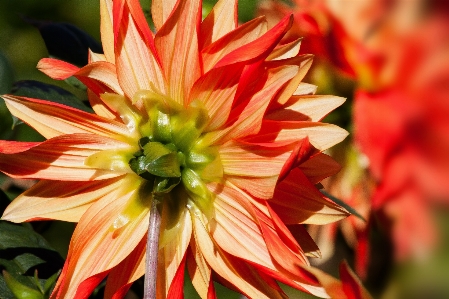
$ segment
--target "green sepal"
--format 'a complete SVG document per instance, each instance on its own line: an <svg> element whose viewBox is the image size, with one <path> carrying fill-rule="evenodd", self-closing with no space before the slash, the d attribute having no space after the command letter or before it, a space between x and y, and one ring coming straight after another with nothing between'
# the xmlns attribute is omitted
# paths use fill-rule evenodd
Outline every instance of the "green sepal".
<svg viewBox="0 0 449 299"><path fill-rule="evenodd" d="M180 150L186 152L190 150L195 144L198 138L201 134L208 121L209 118L206 110L201 108L196 108L190 107L181 113L172 116L171 119L172 137L173 141Z"/></svg>
<svg viewBox="0 0 449 299"><path fill-rule="evenodd" d="M22 284L6 271L5 270L1 273L3 273L3 277L8 287L12 292L17 299L44 299L44 295L40 292L39 291Z"/></svg>
<svg viewBox="0 0 449 299"><path fill-rule="evenodd" d="M213 181L217 182L222 180L223 174L223 168L217 148L213 147L200 148L196 147L190 151L186 158L186 167L187 167L195 171L203 180L208 181Z"/></svg>
<svg viewBox="0 0 449 299"><path fill-rule="evenodd" d="M143 155L136 157L131 159L129 162L130 167L136 174L140 175L146 172L147 171L146 169L145 156L141 156Z"/></svg>
<svg viewBox="0 0 449 299"><path fill-rule="evenodd" d="M202 169L205 167L211 162L215 160L218 153L216 149L210 147L208 148L196 149L192 149L188 154L186 158L186 166L195 170Z"/></svg>
<svg viewBox="0 0 449 299"><path fill-rule="evenodd" d="M143 152L146 157L151 160L155 160L163 156L171 153L172 151L161 143L159 142L148 142L141 148L143 148Z"/></svg>
<svg viewBox="0 0 449 299"><path fill-rule="evenodd" d="M171 134L170 115L162 112L156 109L154 109L148 114L150 114L149 116L152 122L153 134L154 139L164 143L168 143L171 142Z"/></svg>
<svg viewBox="0 0 449 299"><path fill-rule="evenodd" d="M142 137L139 141L139 146L142 148L148 143L152 140L151 139L150 137Z"/></svg>
<svg viewBox="0 0 449 299"><path fill-rule="evenodd" d="M153 186L155 194L156 193L167 193L169 192L181 182L181 178L180 177L172 178L166 178L156 177L154 181L154 186Z"/></svg>
<svg viewBox="0 0 449 299"><path fill-rule="evenodd" d="M188 194L201 206L211 201L211 196L210 192L205 184L198 174L194 171L188 168L184 168L182 172L182 176L181 176L183 184Z"/></svg>
<svg viewBox="0 0 449 299"><path fill-rule="evenodd" d="M150 173L156 176L168 178L169 177L181 177L180 166L177 156L178 153L172 152L162 156L154 160L149 159L149 157L145 157L145 169Z"/></svg>
<svg viewBox="0 0 449 299"><path fill-rule="evenodd" d="M144 169L148 172L156 176L163 177L181 177L180 166L178 159L176 149L169 145L164 145L158 142L149 142L143 146L144 154Z"/></svg>

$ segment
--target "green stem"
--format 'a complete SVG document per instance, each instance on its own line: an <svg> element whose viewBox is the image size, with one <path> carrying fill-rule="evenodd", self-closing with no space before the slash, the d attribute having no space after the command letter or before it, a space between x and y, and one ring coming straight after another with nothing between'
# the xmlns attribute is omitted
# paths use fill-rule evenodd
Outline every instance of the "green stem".
<svg viewBox="0 0 449 299"><path fill-rule="evenodd" d="M153 195L150 212L149 225L147 238L146 257L145 279L144 282L144 299L156 299L156 285L157 277L158 255L159 238L160 232L161 220L161 216L159 212L157 207L159 202L158 197Z"/></svg>

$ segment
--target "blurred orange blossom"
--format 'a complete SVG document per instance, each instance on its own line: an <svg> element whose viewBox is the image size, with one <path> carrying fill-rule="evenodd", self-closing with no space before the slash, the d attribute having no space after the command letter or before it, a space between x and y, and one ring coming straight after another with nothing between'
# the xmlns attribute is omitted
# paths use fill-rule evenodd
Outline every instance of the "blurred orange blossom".
<svg viewBox="0 0 449 299"><path fill-rule="evenodd" d="M395 245L395 254L398 259L423 256L435 245L437 233L429 212L436 204L447 203L449 192L447 185L449 162L447 152L449 148L448 95L449 66L448 51L449 24L447 17L447 3L443 1L360 0L349 3L336 0L292 0L293 7L278 1L266 1L261 7L262 13L267 13L272 25L287 14L296 14L294 30L283 42L302 36L319 50L319 57L337 70L350 75L355 82L353 118L355 144L368 159L371 179L361 179L361 184L369 184L373 178L377 187L370 193L372 209L376 213L385 214L392 224L390 232ZM357 183L350 196L341 198L350 201L359 192ZM360 230L354 227L353 234ZM350 230L346 229L346 236Z"/></svg>
<svg viewBox="0 0 449 299"><path fill-rule="evenodd" d="M48 140L41 142L0 141L0 170L13 177L42 180L14 200L5 211L1 219L16 222L49 219L79 222L72 237L66 262L51 298L86 298L106 276L105 298L122 298L133 281L144 275L146 234L151 202L157 198L162 218L158 256L157 298L181 298L185 267L201 298L215 298L212 278L252 298L285 298L276 281L322 297L344 298L346 293L342 284L309 265L307 256L319 256L319 251L302 224L327 224L346 217L348 212L321 194L315 184L338 171L340 166L322 152L345 138L348 132L336 126L319 122L325 115L343 103L344 99L333 96L314 96L315 86L301 82L312 62L311 55L298 55L300 40L281 46L279 42L292 25L292 16L287 16L269 31L264 17L237 26L237 1L220 0L205 19L201 20L201 1L152 1L152 15L156 30L155 34L149 29L138 0L101 0L101 35L104 54L90 52L89 64L81 68L59 60L46 58L39 61L38 68L52 78L61 80L74 76L86 85L93 114L48 101L7 95L3 96L11 113L33 127Z"/></svg>

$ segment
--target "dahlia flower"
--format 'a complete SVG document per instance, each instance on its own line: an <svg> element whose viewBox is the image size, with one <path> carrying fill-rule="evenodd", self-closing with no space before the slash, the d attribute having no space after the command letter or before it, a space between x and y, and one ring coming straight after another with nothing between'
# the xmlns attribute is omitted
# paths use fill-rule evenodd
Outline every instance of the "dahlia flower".
<svg viewBox="0 0 449 299"><path fill-rule="evenodd" d="M366 69L370 74L371 82L365 86L361 86L355 95L354 115L355 131L354 137L357 144L369 160L371 173L378 182L372 200L373 209L384 213L391 221L391 235L395 248L395 258L402 260L409 258L425 258L438 242L438 233L432 215L432 209L441 204L448 206L449 190L446 182L449 176L449 161L447 153L449 149L449 139L447 133L449 129L449 122L447 116L449 112L447 83L449 82L448 46L447 42L449 25L446 16L433 16L417 20L404 30L400 20L390 21L380 28L376 36L377 42ZM380 44L390 43L392 50L386 51Z"/></svg>
<svg viewBox="0 0 449 299"><path fill-rule="evenodd" d="M448 129L448 77L448 32L447 11L439 1L386 1L366 0L354 1L353 5L344 5L341 1L323 0L312 1L294 0L294 6L288 6L279 1L267 1L261 8L261 12L269 14L274 22L289 14L294 13L297 30L289 38L301 36L324 49L332 49L333 51L317 51L324 60L333 64L335 68L352 75L355 84L353 117L355 146L366 156L369 163L369 180L375 180L375 185L370 195L370 209L379 216L385 216L392 225L385 225L394 244L395 259L423 258L438 243L438 233L431 213L436 204L448 205L449 191L447 182L449 165L447 152L449 148ZM344 231L356 235L361 231L355 227ZM366 234L362 234L358 242L366 242ZM331 191L339 198L351 200ZM342 180L342 188L347 189ZM360 192L355 188L353 194Z"/></svg>
<svg viewBox="0 0 449 299"><path fill-rule="evenodd" d="M354 46L355 42L354 38L348 34L340 19L334 15L333 7L335 3L341 4L337 1L321 0L314 1L306 0L292 0L292 6L282 1L265 0L260 2L258 9L258 14L262 15L266 15L269 26L273 26L287 15L294 14L294 22L291 29L284 37L282 43L287 43L298 38L304 38L306 41L301 49L301 53L313 53L320 61L325 63L327 68L338 70L351 77L355 76L354 68L350 63L350 56L347 52L348 45ZM351 5L340 5L345 8L345 13L344 17L348 19L348 13L353 7L358 5L361 1L357 1ZM352 26L359 28L361 26ZM357 24L360 24L359 19Z"/></svg>
<svg viewBox="0 0 449 299"><path fill-rule="evenodd" d="M292 25L292 16L287 16L269 31L263 16L238 27L236 15L237 1L219 0L205 20L201 19L201 1L152 1L152 15L156 33L151 32L138 0L101 0L101 36L104 54L90 52L90 62L82 68L54 59L42 59L37 67L52 78L61 80L74 76L87 86L90 103L95 113L90 113L47 101L8 95L2 96L11 113L33 127L48 140L41 142L0 141L0 171L16 178L30 178L41 180L13 201L5 211L1 219L16 222L50 219L78 222L71 241L67 259L51 298L87 298L94 288L106 278L105 298L122 298L134 280L145 274L145 256L151 204L156 203L161 219L157 258L157 298L181 298L185 267L201 298L215 298L213 279L252 298L285 298L276 281L325 298L329 292L320 281L320 272L310 267L307 257L320 255L318 249L301 224L326 224L348 216L347 211L322 195L315 185L324 178L338 171L339 167L323 151L344 139L348 133L336 126L319 122L325 115L343 102L340 97L311 95L316 87L301 82L312 62L311 55L298 55L299 40L280 46L279 42Z"/></svg>

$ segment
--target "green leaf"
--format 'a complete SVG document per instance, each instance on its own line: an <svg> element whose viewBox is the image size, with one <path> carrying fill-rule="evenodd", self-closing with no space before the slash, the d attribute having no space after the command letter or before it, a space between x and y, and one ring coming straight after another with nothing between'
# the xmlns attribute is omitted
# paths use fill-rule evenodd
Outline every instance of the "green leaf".
<svg viewBox="0 0 449 299"><path fill-rule="evenodd" d="M60 273L60 271L58 271L49 278L46 281L44 285L44 290L45 294L50 294L53 288Z"/></svg>
<svg viewBox="0 0 449 299"><path fill-rule="evenodd" d="M13 95L28 97L51 101L52 102L61 104L85 111L86 112L93 112L93 110L87 106L73 94L57 86L36 81L32 80L26 80L22 81L19 81L14 84L12 91Z"/></svg>
<svg viewBox="0 0 449 299"><path fill-rule="evenodd" d="M40 293L44 294L45 292L43 288L43 283L42 285L38 277L38 273L37 269L35 269L33 279L34 277L34 283L36 287L37 287L40 292Z"/></svg>
<svg viewBox="0 0 449 299"><path fill-rule="evenodd" d="M8 196L4 191L0 189L0 211L4 211L8 205L9 205L11 201Z"/></svg>
<svg viewBox="0 0 449 299"><path fill-rule="evenodd" d="M2 94L9 93L13 84L14 80L14 77L13 70L9 62L4 55L0 52L0 94Z"/></svg>
<svg viewBox="0 0 449 299"><path fill-rule="evenodd" d="M6 271L3 271L3 276L5 281L9 288L17 299L44 299L44 298L43 294L38 291L27 286L22 284L18 281Z"/></svg>
<svg viewBox="0 0 449 299"><path fill-rule="evenodd" d="M73 76L70 77L64 80L66 83L78 89L85 91L87 91L87 89L86 85L83 84L80 80Z"/></svg>
<svg viewBox="0 0 449 299"><path fill-rule="evenodd" d="M87 33L72 24L26 19L27 22L35 26L39 30L47 48L49 54L52 56L79 66L85 66L88 62L88 49L90 49L96 53L103 53L101 45L92 37Z"/></svg>
<svg viewBox="0 0 449 299"><path fill-rule="evenodd" d="M6 283L6 282L2 275L0 275L0 298L5 299L16 299L14 295L11 291Z"/></svg>
<svg viewBox="0 0 449 299"><path fill-rule="evenodd" d="M320 192L331 200L335 203L343 207L349 212L353 215L366 222L366 219L357 212L357 211L342 200L335 197L323 190L320 190Z"/></svg>
<svg viewBox="0 0 449 299"><path fill-rule="evenodd" d="M0 268L4 269L20 284L37 291L45 285L47 279L51 277L61 269L64 261L58 253L50 246L44 238L29 228L19 225L12 224L5 221L0 221ZM0 298L8 298L8 293L1 291ZM1 278L0 281L0 290L3 282L10 284ZM40 278L34 277L36 270Z"/></svg>

